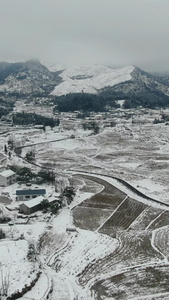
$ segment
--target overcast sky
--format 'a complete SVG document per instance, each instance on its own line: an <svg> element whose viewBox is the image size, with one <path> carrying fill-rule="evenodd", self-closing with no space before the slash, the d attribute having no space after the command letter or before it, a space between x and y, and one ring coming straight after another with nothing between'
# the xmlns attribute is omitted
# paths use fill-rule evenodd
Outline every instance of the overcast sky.
<svg viewBox="0 0 169 300"><path fill-rule="evenodd" d="M169 0L0 0L0 61L23 61L33 58L37 58L44 62L54 64L104 64L115 67L130 65L135 65L147 71L169 71Z"/></svg>

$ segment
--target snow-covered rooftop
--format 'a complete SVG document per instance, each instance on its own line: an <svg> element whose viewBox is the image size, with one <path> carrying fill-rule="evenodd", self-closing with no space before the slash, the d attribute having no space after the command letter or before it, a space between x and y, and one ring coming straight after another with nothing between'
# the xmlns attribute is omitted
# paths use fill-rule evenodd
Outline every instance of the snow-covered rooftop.
<svg viewBox="0 0 169 300"><path fill-rule="evenodd" d="M2 171L0 174L0 175L4 177L8 177L13 175L16 173L11 170L4 170L6 171Z"/></svg>
<svg viewBox="0 0 169 300"><path fill-rule="evenodd" d="M42 200L43 202L44 198L43 196L39 196L37 197L32 199L21 204L22 206L23 204L29 208L31 208L41 203Z"/></svg>

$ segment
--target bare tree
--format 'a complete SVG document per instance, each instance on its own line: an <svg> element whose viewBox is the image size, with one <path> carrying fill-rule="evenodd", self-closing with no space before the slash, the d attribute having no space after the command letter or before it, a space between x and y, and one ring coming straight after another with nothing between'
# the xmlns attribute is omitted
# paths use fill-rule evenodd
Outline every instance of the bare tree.
<svg viewBox="0 0 169 300"><path fill-rule="evenodd" d="M10 135L8 141L8 148L11 150L13 150L15 142L15 140L13 136L14 135Z"/></svg>

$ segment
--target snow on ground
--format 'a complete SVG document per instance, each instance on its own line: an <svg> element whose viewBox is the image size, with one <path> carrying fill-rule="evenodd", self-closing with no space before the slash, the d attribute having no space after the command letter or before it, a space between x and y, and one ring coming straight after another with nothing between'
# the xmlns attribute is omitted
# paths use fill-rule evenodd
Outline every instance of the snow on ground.
<svg viewBox="0 0 169 300"><path fill-rule="evenodd" d="M111 173L125 179L147 195L158 199L162 201L168 202L168 191L167 176L168 156L169 144L166 139L169 133L168 126L161 124L156 126L143 124L141 127L140 125L128 126L129 131L124 128L127 126L118 126L114 128L106 128L97 136L86 136L90 133L79 128L75 130L65 130L62 132L57 128L51 131L48 127L46 132L36 129L18 129L10 132L17 139L27 140L25 145L36 144L32 149L35 149L37 161L39 160L40 164L44 162L50 162L52 157L53 162L59 165L59 161L62 169L71 167L71 164L78 167L84 165L84 168L90 166L91 169L96 166L100 168L100 172ZM0 136L1 151L3 152L3 148L9 137L10 136ZM12 160L14 164L25 165L21 159L13 155ZM31 148L23 148L23 158ZM74 139L69 138L72 134L76 135ZM27 167L36 168L27 163L26 163ZM9 195L14 199L14 190L13 195Z"/></svg>
<svg viewBox="0 0 169 300"><path fill-rule="evenodd" d="M28 292L22 297L20 299L24 300L29 299L40 300L45 299L46 296L48 292L51 285L50 279L46 273L45 272L41 274L35 286Z"/></svg>
<svg viewBox="0 0 169 300"><path fill-rule="evenodd" d="M131 73L134 69L133 65L124 68L118 69L113 69L109 67L103 66L91 66L79 67L73 66L63 71L59 76L63 78L63 82L56 86L54 90L51 94L59 96L70 93L80 93L83 91L87 93L97 94L97 91L101 89L109 86L113 86L120 83L131 79Z"/></svg>
<svg viewBox="0 0 169 300"><path fill-rule="evenodd" d="M25 283L29 285L32 280L36 278L36 273L38 270L38 266L37 262L34 262L28 261L27 257L28 249L28 242L25 240L18 240L14 241L4 240L0 242L0 260L1 264L0 281L1 285L0 288L2 288L2 283L5 282L9 285L8 291L8 295L14 292L19 289L19 290L25 286Z"/></svg>
<svg viewBox="0 0 169 300"><path fill-rule="evenodd" d="M139 181L140 180L135 181L131 181L131 184L139 190L140 190L145 194L150 196L151 198L151 191L152 193L152 197L154 197L160 201L163 201L163 197L159 197L160 194L166 192L164 191L164 187L163 185L158 183L159 182L155 182L149 178L145 179L143 179ZM167 194L168 201L166 201L167 199L163 202L168 203L169 201L169 197ZM153 192L154 190L154 194ZM156 195L157 193L157 197Z"/></svg>
<svg viewBox="0 0 169 300"><path fill-rule="evenodd" d="M4 145L11 134L28 145L32 144L36 151L37 164L45 161L50 162L55 166L57 177L60 171L64 177L68 177L75 173L78 173L78 170L87 172L92 176L91 172L98 172L97 176L109 182L125 192L131 197L143 202L146 200L142 197L139 197L132 193L116 180L101 174L120 177L147 195L158 200L167 202L168 198L168 163L169 159L168 155L169 145L168 141L169 127L162 124L158 126L146 125L133 126L129 124L127 130L125 125L121 125L114 128L102 129L100 134L95 136L88 136L90 132L85 132L79 128L75 130L64 130L62 133L58 128L51 130L48 128L46 132L36 129L12 129L0 137L0 144L2 153ZM51 232L57 236L64 235L60 243L60 249L53 244L49 245L51 254L48 258L51 267L45 266L46 253L44 248L39 258L43 263L43 272L38 283L32 291L28 295L28 299L43 299L44 295L50 286L50 279L53 279L54 285L59 284L54 290L51 299L68 300L78 293L75 277L77 273L83 270L87 264L91 263L115 250L118 244L116 240L98 233L77 229L78 230L69 234L65 229L74 227L71 214L72 209L87 198L91 197L94 193L82 192L78 189L75 199L70 205L63 208L56 217L49 222L45 221L45 215L37 214L37 220L32 220L26 225L15 225L11 227L5 224L1 226L10 240L0 241L0 260L3 264L4 274L8 268L11 268L11 276L18 270L22 274L26 268L25 276L30 280L28 273L33 272L31 263L29 264L24 258L24 254L26 255L28 247L28 242L38 246L39 239L46 232L49 236ZM23 187L16 184L6 188L0 187L0 194L4 193L8 193L13 203L8 207L13 208L19 204L15 200L15 190ZM37 167L27 163L21 159L12 154L12 159L7 158L7 163L11 163L29 167L34 171ZM62 267L57 273L51 269L56 260L60 263ZM18 276L15 280L11 277L11 288L18 288ZM11 211L4 210L11 216L14 221L16 220L17 211ZM54 193L54 187L48 187L44 184L43 187L48 189L48 195ZM70 80L74 73L65 74L65 80ZM18 239L24 233L25 240L14 241L12 238ZM25 148L23 150L23 157L31 147ZM77 75L91 76L84 71L84 74ZM76 135L74 139L69 138L72 134ZM43 285L44 289L40 289L39 285ZM79 81L88 79L78 79ZM51 225L51 231L48 229Z"/></svg>
<svg viewBox="0 0 169 300"><path fill-rule="evenodd" d="M111 253L116 249L118 245L118 241L109 237L105 235L100 234L96 232L92 232L78 229L78 232L72 240L68 244L65 250L60 252L57 258L62 268L61 269L60 273L67 276L72 275L74 276L83 271L88 264L92 263L96 260L100 259Z"/></svg>
<svg viewBox="0 0 169 300"><path fill-rule="evenodd" d="M18 239L21 235L24 235L25 240L29 241L28 242L36 245L39 239L39 238L43 233L47 225L46 222L37 222L35 221L34 223L30 224L23 225L15 224L13 226L5 225L4 223L3 228L3 230L6 234L7 236L11 234L14 239Z"/></svg>

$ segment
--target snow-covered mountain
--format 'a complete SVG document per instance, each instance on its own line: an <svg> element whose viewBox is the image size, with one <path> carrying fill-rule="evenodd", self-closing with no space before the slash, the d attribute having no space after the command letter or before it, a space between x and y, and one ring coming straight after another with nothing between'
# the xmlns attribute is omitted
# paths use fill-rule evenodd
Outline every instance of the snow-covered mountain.
<svg viewBox="0 0 169 300"><path fill-rule="evenodd" d="M82 93L98 94L105 97L113 97L113 100L123 99L128 101L127 106L131 107L141 105L151 107L159 106L167 106L169 103L169 76L159 75L152 75L134 66L127 66L123 68L117 68L115 69L107 66L99 65L73 66L75 65L67 67L58 65L50 67L42 64L36 60L30 60L26 62L14 63L0 63L0 94L4 97L14 95L21 98L39 96L51 97L67 95L67 94Z"/></svg>
<svg viewBox="0 0 169 300"><path fill-rule="evenodd" d="M33 95L39 94L40 95L48 94L53 91L56 84L60 83L62 79L57 75L61 72L50 72L47 67L46 67L36 60L30 60L25 62L11 63L3 63L5 62L0 63L0 93L7 94L28 95L32 94Z"/></svg>

